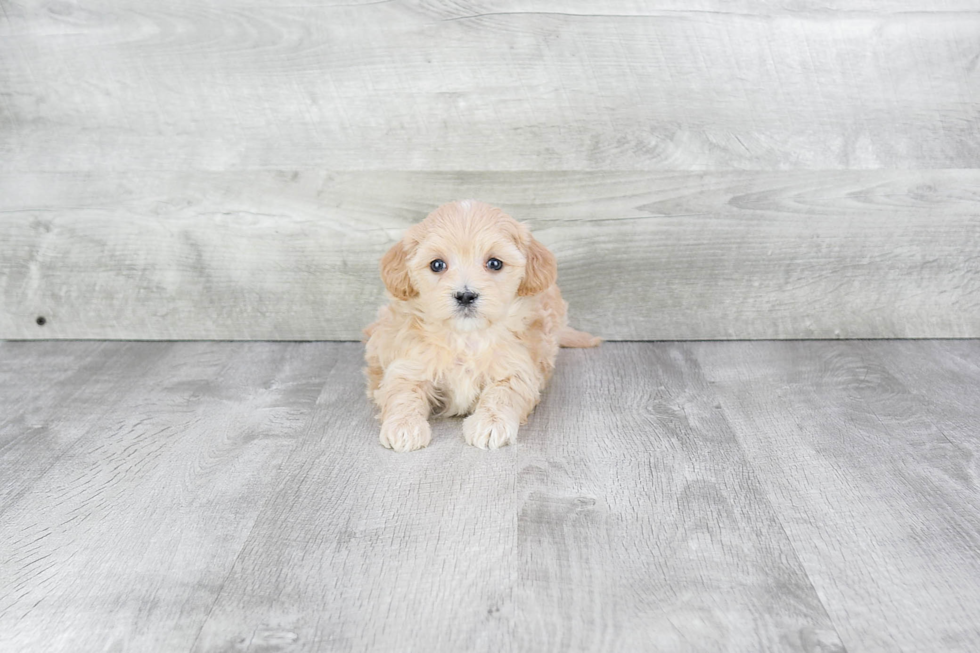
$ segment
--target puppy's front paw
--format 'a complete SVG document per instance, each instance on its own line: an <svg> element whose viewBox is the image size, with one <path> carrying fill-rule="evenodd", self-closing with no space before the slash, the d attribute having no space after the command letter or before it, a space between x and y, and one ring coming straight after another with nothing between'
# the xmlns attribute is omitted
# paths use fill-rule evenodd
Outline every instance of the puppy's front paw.
<svg viewBox="0 0 980 653"><path fill-rule="evenodd" d="M473 414L465 419L463 423L463 432L465 441L469 444L484 449L496 449L515 442L519 424L517 420L508 420L502 416L492 412L478 408Z"/></svg>
<svg viewBox="0 0 980 653"><path fill-rule="evenodd" d="M427 420L418 416L412 417L401 417L389 418L382 423L380 435L380 441L383 446L399 452L408 452L426 447L431 442L431 430Z"/></svg>

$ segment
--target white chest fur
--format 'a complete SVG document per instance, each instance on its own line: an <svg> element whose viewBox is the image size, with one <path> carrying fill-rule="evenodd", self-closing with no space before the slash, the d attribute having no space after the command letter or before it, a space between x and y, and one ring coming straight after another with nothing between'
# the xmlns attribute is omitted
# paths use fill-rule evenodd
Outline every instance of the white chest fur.
<svg viewBox="0 0 980 653"><path fill-rule="evenodd" d="M490 340L475 334L460 334L448 342L450 351L450 363L443 369L437 384L437 390L444 403L443 412L448 415L466 415L474 410L481 394L489 380L488 368L490 367L493 346Z"/></svg>

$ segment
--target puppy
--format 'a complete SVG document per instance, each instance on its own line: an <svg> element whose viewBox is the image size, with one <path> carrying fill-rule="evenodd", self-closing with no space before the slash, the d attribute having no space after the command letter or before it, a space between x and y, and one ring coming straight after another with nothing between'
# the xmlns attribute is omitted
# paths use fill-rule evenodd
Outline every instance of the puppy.
<svg viewBox="0 0 980 653"><path fill-rule="evenodd" d="M594 347L600 339L566 326L566 305L556 284L557 270L555 256L533 237L527 227L491 205L473 201L462 201L442 205L413 227L385 254L380 263L381 276L393 300L380 309L378 320L365 329L368 395L380 408L380 443L402 453L427 446L431 439L428 415L469 415L462 424L465 442L484 449L501 447L515 441L519 425L525 423L554 369L558 347Z"/></svg>

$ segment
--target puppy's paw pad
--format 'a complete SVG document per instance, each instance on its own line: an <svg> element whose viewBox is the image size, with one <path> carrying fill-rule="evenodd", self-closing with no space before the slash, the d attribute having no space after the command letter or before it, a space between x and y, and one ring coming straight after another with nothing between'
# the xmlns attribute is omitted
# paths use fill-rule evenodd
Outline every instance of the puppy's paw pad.
<svg viewBox="0 0 980 653"><path fill-rule="evenodd" d="M408 452L426 447L431 441L431 429L427 421L419 417L411 417L409 418L389 418L382 423L380 435L380 441L383 446L399 452Z"/></svg>
<svg viewBox="0 0 980 653"><path fill-rule="evenodd" d="M466 418L463 423L463 432L465 441L471 445L483 449L496 449L515 442L519 424L515 421L509 421L502 417L486 411L477 410L474 414Z"/></svg>

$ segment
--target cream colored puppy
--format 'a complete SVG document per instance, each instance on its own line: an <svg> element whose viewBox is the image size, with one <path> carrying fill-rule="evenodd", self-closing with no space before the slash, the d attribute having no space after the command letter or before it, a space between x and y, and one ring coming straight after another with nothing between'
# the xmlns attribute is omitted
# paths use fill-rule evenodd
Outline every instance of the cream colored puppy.
<svg viewBox="0 0 980 653"><path fill-rule="evenodd" d="M380 260L381 276L393 300L379 311L379 319L365 329L368 395L381 408L381 444L400 452L423 448L432 440L428 415L469 415L462 424L465 442L484 449L501 447L515 441L519 425L526 421L553 371L559 346L596 347L600 339L567 327L566 305L556 284L557 268L553 254L532 237L527 227L490 205L471 200L442 205L413 227Z"/></svg>

